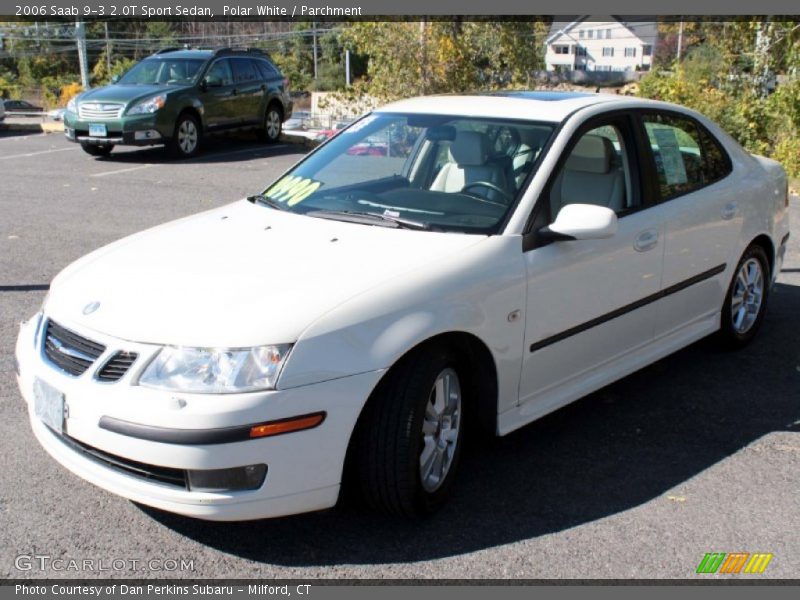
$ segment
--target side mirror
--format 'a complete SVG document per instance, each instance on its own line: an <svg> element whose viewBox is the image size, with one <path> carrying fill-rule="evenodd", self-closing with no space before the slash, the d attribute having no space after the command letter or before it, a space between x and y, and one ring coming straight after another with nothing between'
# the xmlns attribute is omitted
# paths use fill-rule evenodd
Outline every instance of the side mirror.
<svg viewBox="0 0 800 600"><path fill-rule="evenodd" d="M118 83L118 82L120 79L120 75L116 74L118 75L113 75L111 79L111 83L114 84Z"/></svg>
<svg viewBox="0 0 800 600"><path fill-rule="evenodd" d="M201 82L201 89L204 91L209 88L221 87L222 83L221 79L211 76L206 76Z"/></svg>
<svg viewBox="0 0 800 600"><path fill-rule="evenodd" d="M553 241L604 239L612 237L617 233L617 217L613 210L607 207L587 204L570 204L563 207L552 224L539 231L540 235L545 239Z"/></svg>

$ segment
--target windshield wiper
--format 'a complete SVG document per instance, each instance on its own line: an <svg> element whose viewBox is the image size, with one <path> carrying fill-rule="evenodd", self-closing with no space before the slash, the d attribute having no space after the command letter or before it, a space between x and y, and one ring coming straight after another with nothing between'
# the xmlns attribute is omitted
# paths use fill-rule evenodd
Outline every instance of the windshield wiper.
<svg viewBox="0 0 800 600"><path fill-rule="evenodd" d="M264 205L275 209L284 211L288 209L286 205L271 198L262 194L258 194L251 196L247 197L247 200L255 204L256 203Z"/></svg>
<svg viewBox="0 0 800 600"><path fill-rule="evenodd" d="M315 210L304 213L308 216L353 222L362 223L366 221L374 222L379 225L408 229L429 231L433 229L429 224L421 222L379 213L342 210Z"/></svg>

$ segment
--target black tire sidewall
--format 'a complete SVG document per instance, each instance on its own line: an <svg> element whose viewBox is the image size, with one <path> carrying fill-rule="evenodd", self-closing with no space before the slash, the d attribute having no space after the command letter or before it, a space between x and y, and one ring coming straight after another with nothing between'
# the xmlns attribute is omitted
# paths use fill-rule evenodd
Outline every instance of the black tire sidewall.
<svg viewBox="0 0 800 600"><path fill-rule="evenodd" d="M723 340L729 347L736 348L746 345L755 337L763 320L768 300L771 281L771 274L767 254L761 246L754 244L748 247L737 264L727 291L721 315L721 325L720 332ZM764 279L764 288L762 301L756 320L748 331L740 333L734 329L732 319L732 299L738 273L744 263L753 258L757 260L761 266Z"/></svg>

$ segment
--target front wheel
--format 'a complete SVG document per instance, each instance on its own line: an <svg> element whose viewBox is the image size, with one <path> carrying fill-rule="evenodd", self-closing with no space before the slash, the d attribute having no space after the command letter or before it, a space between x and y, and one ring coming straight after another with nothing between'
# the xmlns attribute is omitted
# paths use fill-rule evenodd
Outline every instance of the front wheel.
<svg viewBox="0 0 800 600"><path fill-rule="evenodd" d="M274 105L269 106L265 115L263 127L258 132L258 136L261 141L268 143L274 143L278 141L280 137L282 128L282 115L280 110Z"/></svg>
<svg viewBox="0 0 800 600"><path fill-rule="evenodd" d="M402 360L386 376L367 405L356 432L356 446L357 474L363 496L372 507L389 514L417 517L432 513L443 505L451 493L460 457L464 434L464 406L459 367L454 355L446 348L430 347Z"/></svg>
<svg viewBox="0 0 800 600"><path fill-rule="evenodd" d="M170 153L174 156L181 158L189 158L196 155L199 152L201 139L200 126L198 120L192 115L187 113L179 116L172 139L168 146Z"/></svg>
<svg viewBox="0 0 800 600"><path fill-rule="evenodd" d="M752 340L760 327L765 311L771 277L768 256L760 245L752 245L747 248L737 266L727 293L721 316L721 326L719 337L725 346L735 349L742 347Z"/></svg>
<svg viewBox="0 0 800 600"><path fill-rule="evenodd" d="M81 147L83 151L92 156L108 156L114 148L114 144L103 144L101 145L97 144L81 143Z"/></svg>

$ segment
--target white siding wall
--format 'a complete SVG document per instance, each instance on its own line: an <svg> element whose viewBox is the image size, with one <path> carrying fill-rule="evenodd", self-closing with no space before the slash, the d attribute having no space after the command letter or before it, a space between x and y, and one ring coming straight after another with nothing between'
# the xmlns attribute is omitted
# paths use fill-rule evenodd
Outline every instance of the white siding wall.
<svg viewBox="0 0 800 600"><path fill-rule="evenodd" d="M556 65L575 64L577 69L585 66L585 70L610 70L615 71L636 70L637 66L641 69L647 69L652 63L652 55L655 50L656 35L641 35L638 24L634 24L632 30L616 20L588 20L578 23L548 42L545 58L547 71L555 71ZM559 45L570 45L570 55L555 54L553 47ZM603 48L610 48L614 56L603 56ZM644 56L644 48L649 45L652 51L649 56ZM586 55L582 56L576 46L585 48ZM635 56L625 56L627 49L632 49Z"/></svg>

